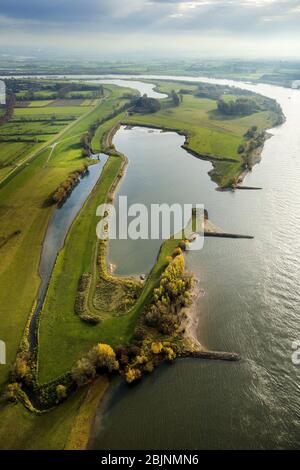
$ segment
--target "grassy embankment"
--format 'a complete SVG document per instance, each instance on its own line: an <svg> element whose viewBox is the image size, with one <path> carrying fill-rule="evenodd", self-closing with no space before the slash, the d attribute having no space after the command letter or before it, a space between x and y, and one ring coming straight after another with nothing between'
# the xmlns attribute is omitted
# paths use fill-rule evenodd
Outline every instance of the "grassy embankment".
<svg viewBox="0 0 300 470"><path fill-rule="evenodd" d="M81 166L85 160L81 156L80 137L96 119L105 117L106 112L100 104L59 135L60 144L55 148L50 160L46 166L50 152L49 148L37 152L38 158L33 159L28 165L4 186L0 190L0 233L1 241L6 241L1 247L0 286L0 303L1 339L5 341L7 346L7 366L0 366L0 388L2 392L11 365L14 361L24 328L38 290L39 283L38 268L42 244L49 219L54 209L45 203L49 196L60 183L66 179L70 172ZM47 429L44 444L40 444L35 441L37 447L45 444L47 434L50 440L47 446L51 446L51 424L47 427L52 418L44 416L33 418L20 404L0 408L2 426L0 436L0 444L2 448L18 447L22 448L26 433L26 429L33 433L41 426ZM119 100L124 90L108 87L111 91L111 96L106 100L111 102L111 107L119 104ZM75 409L78 405L78 397L71 400L70 404L65 404L60 407L62 416L68 408L71 413L72 402ZM60 420L57 425L61 424L64 428L64 423ZM14 232L18 232L16 236L11 236Z"/></svg>
<svg viewBox="0 0 300 470"><path fill-rule="evenodd" d="M210 173L212 178L221 187L225 187L237 180L244 168L242 156L238 152L240 145L244 145L246 141L244 134L253 126L257 126L258 132L262 132L274 126L278 119L278 114L267 110L256 112L247 116L232 117L220 115L217 110L217 103L215 99L200 98L190 94L183 94L181 104L177 107L170 105L170 100L163 100L161 110L152 114L134 114L125 119L125 123L151 126L166 129L175 130L185 134L187 138L185 148L205 159L212 161L213 169ZM174 82L155 81L160 92L169 93L173 90L177 91L184 89L193 92L197 91L197 86ZM233 100L241 96L235 94L221 96L225 100Z"/></svg>

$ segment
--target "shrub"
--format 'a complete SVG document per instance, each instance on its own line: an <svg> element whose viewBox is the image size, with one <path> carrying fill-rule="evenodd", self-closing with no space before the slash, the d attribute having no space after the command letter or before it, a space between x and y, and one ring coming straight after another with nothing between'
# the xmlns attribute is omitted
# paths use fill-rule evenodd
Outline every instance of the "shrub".
<svg viewBox="0 0 300 470"><path fill-rule="evenodd" d="M136 368L132 367L128 367L125 374L126 381L129 383L131 383L135 381L140 379L142 375L140 370Z"/></svg>
<svg viewBox="0 0 300 470"><path fill-rule="evenodd" d="M15 376L17 380L21 380L25 378L28 373L29 370L26 359L24 357L20 356L19 355L16 359L14 366L14 370L13 371Z"/></svg>
<svg viewBox="0 0 300 470"><path fill-rule="evenodd" d="M11 383L10 385L9 383L4 393L4 399L7 401L12 402L16 402L17 400L17 396L20 389L20 385L17 383Z"/></svg>
<svg viewBox="0 0 300 470"><path fill-rule="evenodd" d="M143 355L140 355L136 357L136 363L140 365L147 363L148 359L147 356Z"/></svg>
<svg viewBox="0 0 300 470"><path fill-rule="evenodd" d="M94 379L96 375L96 371L95 367L88 358L83 358L78 361L76 365L72 370L72 377L78 386L82 386L85 385L90 382Z"/></svg>
<svg viewBox="0 0 300 470"><path fill-rule="evenodd" d="M57 384L56 390L57 400L60 402L66 399L67 397L67 390L65 386L61 384L59 384L58 386Z"/></svg>
<svg viewBox="0 0 300 470"><path fill-rule="evenodd" d="M105 368L110 372L114 370L118 370L119 364L116 359L116 355L112 347L107 344L100 343L95 346L92 349L88 354L88 358L93 365L97 368Z"/></svg>
<svg viewBox="0 0 300 470"><path fill-rule="evenodd" d="M148 361L145 365L144 363L143 370L148 373L149 373L153 372L154 368L154 365L152 361Z"/></svg>
<svg viewBox="0 0 300 470"><path fill-rule="evenodd" d="M175 353L171 347L164 347L164 352L166 355L166 359L170 362L171 362L176 358L176 354Z"/></svg>
<svg viewBox="0 0 300 470"><path fill-rule="evenodd" d="M161 342L152 342L151 346L151 350L153 354L160 354L162 352L163 348L163 346Z"/></svg>

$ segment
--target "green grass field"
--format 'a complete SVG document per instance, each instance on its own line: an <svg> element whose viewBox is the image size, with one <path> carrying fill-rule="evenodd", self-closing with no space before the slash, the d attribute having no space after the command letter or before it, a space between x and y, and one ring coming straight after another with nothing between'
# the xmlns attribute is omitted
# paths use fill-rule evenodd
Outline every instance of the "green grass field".
<svg viewBox="0 0 300 470"><path fill-rule="evenodd" d="M81 409L86 395L86 389L82 389L78 393L62 404L53 411L42 415L36 415L30 412L20 403L11 405L1 404L0 409L1 424L0 431L0 445L1 449L26 450L63 450L68 440L73 427L76 422L76 418Z"/></svg>

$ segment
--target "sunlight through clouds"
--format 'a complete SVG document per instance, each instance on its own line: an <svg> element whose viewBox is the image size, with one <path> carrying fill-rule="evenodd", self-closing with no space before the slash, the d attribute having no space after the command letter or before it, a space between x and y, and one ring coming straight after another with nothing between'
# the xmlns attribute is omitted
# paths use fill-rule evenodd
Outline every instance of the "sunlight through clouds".
<svg viewBox="0 0 300 470"><path fill-rule="evenodd" d="M40 42L48 43L51 48L61 43L74 49L78 47L93 49L105 47L107 52L115 50L136 50L154 40L163 47L172 48L173 35L177 35L178 47L192 51L198 51L203 38L213 34L213 38L206 48L212 48L215 39L220 41L218 54L228 53L228 49L234 54L247 50L244 45L249 41L262 53L267 50L266 38L276 45L273 53L279 54L285 50L285 41L290 40L296 49L289 53L294 54L300 41L299 20L300 0L122 0L48 0L39 1L34 0L1 0L0 23L0 42L1 46L19 44L18 36L22 36L24 46L35 45Z"/></svg>

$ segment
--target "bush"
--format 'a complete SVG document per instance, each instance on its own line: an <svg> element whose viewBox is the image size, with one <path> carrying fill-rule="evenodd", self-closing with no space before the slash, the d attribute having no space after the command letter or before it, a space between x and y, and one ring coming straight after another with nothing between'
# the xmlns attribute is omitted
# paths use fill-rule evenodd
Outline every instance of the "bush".
<svg viewBox="0 0 300 470"><path fill-rule="evenodd" d="M81 320L89 324L94 325L98 324L100 322L100 318L96 315L90 314L83 314L79 315Z"/></svg>
<svg viewBox="0 0 300 470"><path fill-rule="evenodd" d="M148 373L149 373L153 372L154 368L154 365L152 361L148 361L143 367L143 370Z"/></svg>
<svg viewBox="0 0 300 470"><path fill-rule="evenodd" d="M166 355L166 359L170 362L171 362L176 358L176 354L175 353L171 347L164 347L164 352Z"/></svg>
<svg viewBox="0 0 300 470"><path fill-rule="evenodd" d="M13 371L13 375L16 381L21 381L28 375L29 369L27 362L27 358L22 356L23 355L18 355L14 364Z"/></svg>
<svg viewBox="0 0 300 470"><path fill-rule="evenodd" d="M151 345L151 350L153 354L160 354L162 352L163 348L163 346L161 342L153 342Z"/></svg>
<svg viewBox="0 0 300 470"><path fill-rule="evenodd" d="M4 393L4 399L7 401L12 402L16 402L17 400L17 396L20 389L20 385L17 383L11 383L10 385L9 383Z"/></svg>
<svg viewBox="0 0 300 470"><path fill-rule="evenodd" d="M152 113L156 112L160 110L161 106L159 101L153 98L148 98L146 94L141 97L135 98L132 102L133 106L130 110L131 112L142 113Z"/></svg>
<svg viewBox="0 0 300 470"><path fill-rule="evenodd" d="M128 367L126 371L125 376L127 383L131 383L135 381L140 379L142 375L140 370L136 368L132 367Z"/></svg>
<svg viewBox="0 0 300 470"><path fill-rule="evenodd" d="M60 402L66 399L67 397L67 389L64 385L60 384L58 386L57 384L56 390L57 400Z"/></svg>
<svg viewBox="0 0 300 470"><path fill-rule="evenodd" d="M88 358L83 358L78 361L76 365L72 370L72 377L78 386L82 386L87 384L91 382L95 377L96 375L96 371L95 367Z"/></svg>
<svg viewBox="0 0 300 470"><path fill-rule="evenodd" d="M94 346L87 356L89 360L94 366L96 368L104 368L111 372L119 369L119 364L116 359L116 355L112 347L106 344L100 343Z"/></svg>

